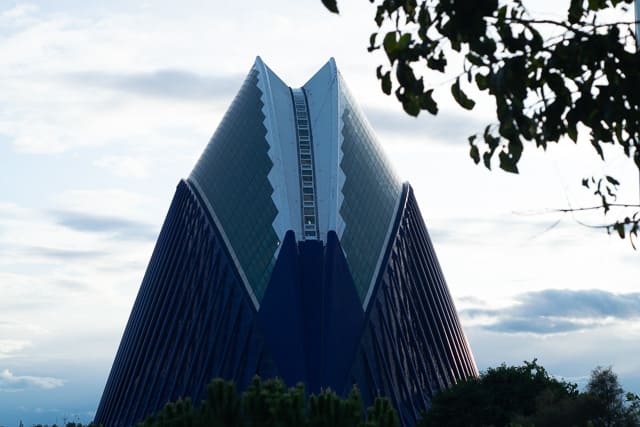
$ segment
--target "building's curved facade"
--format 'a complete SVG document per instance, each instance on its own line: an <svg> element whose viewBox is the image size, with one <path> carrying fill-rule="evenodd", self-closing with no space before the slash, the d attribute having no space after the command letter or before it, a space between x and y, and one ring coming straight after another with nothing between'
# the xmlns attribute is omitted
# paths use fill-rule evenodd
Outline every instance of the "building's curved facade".
<svg viewBox="0 0 640 427"><path fill-rule="evenodd" d="M179 183L122 339L94 421L109 427L129 426L170 401L187 395L199 402L207 382L215 376L233 380L243 388L256 373L265 378L278 376L291 385L302 381L311 393L327 387L345 394L357 383L367 404L377 395L389 396L398 409L404 425L413 425L420 411L428 407L432 394L478 372L410 186L399 181L331 59L303 88L291 89L258 58L233 102L189 177Z"/></svg>

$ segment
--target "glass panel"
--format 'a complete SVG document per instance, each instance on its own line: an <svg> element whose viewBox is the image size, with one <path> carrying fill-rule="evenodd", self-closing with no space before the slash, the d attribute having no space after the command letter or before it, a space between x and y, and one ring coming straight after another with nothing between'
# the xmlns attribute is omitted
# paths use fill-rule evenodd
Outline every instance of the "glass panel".
<svg viewBox="0 0 640 427"><path fill-rule="evenodd" d="M343 140L342 149L343 155L340 166L345 175L345 182L342 191L344 198L339 212L345 223L345 228L341 241L356 287L363 302L366 295L380 254L384 249L384 241L389 226L395 215L395 202L402 190L401 184L393 172L366 121L347 92L345 92L345 107L342 117L344 125L342 130Z"/></svg>
<svg viewBox="0 0 640 427"><path fill-rule="evenodd" d="M266 129L263 124L264 118L262 111L261 92L257 86L257 71L253 70L247 78L191 174L191 178L198 182L221 224L258 300L260 302L273 266L273 256L278 244L277 236L272 226L277 210L271 198L273 191L267 176L273 166L268 154L269 147L266 138Z"/></svg>

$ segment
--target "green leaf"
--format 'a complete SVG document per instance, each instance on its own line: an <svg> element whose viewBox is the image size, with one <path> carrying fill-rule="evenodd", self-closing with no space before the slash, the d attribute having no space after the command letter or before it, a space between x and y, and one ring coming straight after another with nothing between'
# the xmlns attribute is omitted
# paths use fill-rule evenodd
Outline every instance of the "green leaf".
<svg viewBox="0 0 640 427"><path fill-rule="evenodd" d="M592 145L597 152L601 159L604 161L604 154L601 146L599 141L594 139L591 143L593 144Z"/></svg>
<svg viewBox="0 0 640 427"><path fill-rule="evenodd" d="M577 135L578 135L576 126L574 125L572 126L567 126L567 132L568 136L572 139L573 142L577 142Z"/></svg>
<svg viewBox="0 0 640 427"><path fill-rule="evenodd" d="M491 170L491 153L489 152L485 152L482 157L483 159L484 164L487 169Z"/></svg>
<svg viewBox="0 0 640 427"><path fill-rule="evenodd" d="M372 33L370 36L368 49L367 47L368 52L372 52L373 51L379 49L380 46L376 46L377 35L379 35L376 33Z"/></svg>
<svg viewBox="0 0 640 427"><path fill-rule="evenodd" d="M477 66L481 66L484 65L482 58L475 54L470 52L466 55L466 59L472 64Z"/></svg>
<svg viewBox="0 0 640 427"><path fill-rule="evenodd" d="M437 103L433 98L433 89L431 89L420 95L420 108L427 111L433 115L437 115L438 111L438 107Z"/></svg>
<svg viewBox="0 0 640 427"><path fill-rule="evenodd" d="M518 172L517 163L514 158L506 152L502 151L499 154L499 164L500 168L508 172L517 174Z"/></svg>
<svg viewBox="0 0 640 427"><path fill-rule="evenodd" d="M498 11L498 22L500 23L504 22L506 15L507 7L508 6L504 5L500 7Z"/></svg>
<svg viewBox="0 0 640 427"><path fill-rule="evenodd" d="M588 8L591 10L598 10L603 8L606 7L606 0L588 0Z"/></svg>
<svg viewBox="0 0 640 427"><path fill-rule="evenodd" d="M508 144L508 151L510 157L516 165L519 161L521 157L524 148L522 142L519 138L515 138L510 140Z"/></svg>
<svg viewBox="0 0 640 427"><path fill-rule="evenodd" d="M334 13L338 14L339 12L337 5L337 1L335 0L322 0L323 5L330 11Z"/></svg>
<svg viewBox="0 0 640 427"><path fill-rule="evenodd" d="M396 37L397 35L395 31L389 31L385 36L383 42L383 46L386 53L391 63L393 63L397 58L396 49L397 51L397 42Z"/></svg>
<svg viewBox="0 0 640 427"><path fill-rule="evenodd" d="M417 79L416 79L412 69L407 63L403 61L399 61L398 65L396 69L396 77L399 84L404 87L406 91L412 95L414 95L416 91L422 92L423 87L417 88Z"/></svg>
<svg viewBox="0 0 640 427"><path fill-rule="evenodd" d="M461 90L460 85L459 79L456 79L455 83L451 87L451 92L454 98L459 105L464 108L468 110L473 109L475 105L475 101L467 97L467 95Z"/></svg>
<svg viewBox="0 0 640 427"><path fill-rule="evenodd" d="M390 75L390 72L388 71L380 78L381 80L381 86L382 90L386 95L390 95L392 86Z"/></svg>
<svg viewBox="0 0 640 427"><path fill-rule="evenodd" d="M412 38L410 33L403 33L397 43L396 48L398 50L404 50L409 47Z"/></svg>
<svg viewBox="0 0 640 427"><path fill-rule="evenodd" d="M528 29L531 33L531 47L534 52L538 52L539 51L543 48L544 42L543 38L537 30L533 28Z"/></svg>
<svg viewBox="0 0 640 427"><path fill-rule="evenodd" d="M571 0L570 5L568 12L568 19L570 23L574 24L580 21L583 13L583 0Z"/></svg>
<svg viewBox="0 0 640 427"><path fill-rule="evenodd" d="M377 7L376 15L375 17L375 21L378 27L382 27L381 26L384 21L384 17L386 10L384 4Z"/></svg>
<svg viewBox="0 0 640 427"><path fill-rule="evenodd" d="M419 99L415 96L409 95L404 98L402 102L403 108L407 114L415 117L419 115L420 109Z"/></svg>
<svg viewBox="0 0 640 427"><path fill-rule="evenodd" d="M446 58L443 53L444 52L440 52L438 57L433 56L429 56L427 59L427 67L431 69L439 71L444 73L447 62Z"/></svg>
<svg viewBox="0 0 640 427"><path fill-rule="evenodd" d="M469 151L470 156L473 160L475 164L478 164L480 161L480 156L478 147L476 145L472 144L470 148L470 153Z"/></svg>
<svg viewBox="0 0 640 427"><path fill-rule="evenodd" d="M489 84L489 80L488 76L478 73L475 76L476 87L477 86L479 90L485 90L488 88Z"/></svg>

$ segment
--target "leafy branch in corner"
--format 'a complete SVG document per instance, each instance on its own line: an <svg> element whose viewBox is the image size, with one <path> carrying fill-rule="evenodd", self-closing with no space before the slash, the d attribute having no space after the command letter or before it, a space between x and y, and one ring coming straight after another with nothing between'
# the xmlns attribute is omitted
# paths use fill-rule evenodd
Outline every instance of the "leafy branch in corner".
<svg viewBox="0 0 640 427"><path fill-rule="evenodd" d="M636 51L633 21L604 21L606 14L627 12L632 0L571 0L564 20L542 19L532 16L520 0L369 0L376 6L375 21L378 29L369 38L369 51L384 50L387 60L375 70L383 92L388 95L394 94L407 114L417 117L423 110L436 116L439 106L433 95L438 87L425 83L425 75L433 72L456 76L450 84L450 94L463 109L472 110L477 103L467 92L471 89L489 94L494 99L498 123L486 127L483 132L469 137L471 159L489 169L495 164L507 172L516 173L526 143L546 150L548 144L568 138L576 143L581 132L587 132L596 155L605 161L605 145L621 151L640 173L640 56ZM607 214L620 182L608 176L602 179L588 178L585 183L600 198L602 213ZM639 231L638 220L640 210L607 226L609 231L615 230L622 237L637 238ZM321 0L330 11L338 13L336 0ZM458 55L462 57L461 66L450 58Z"/></svg>

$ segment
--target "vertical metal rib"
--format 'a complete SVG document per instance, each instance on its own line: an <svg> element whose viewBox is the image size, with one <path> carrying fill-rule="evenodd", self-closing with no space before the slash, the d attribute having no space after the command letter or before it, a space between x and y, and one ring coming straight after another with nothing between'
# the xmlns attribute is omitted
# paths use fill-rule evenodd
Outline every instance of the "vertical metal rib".
<svg viewBox="0 0 640 427"><path fill-rule="evenodd" d="M316 189L314 166L312 137L306 96L302 88L291 89L292 96L294 104L294 111L296 126L298 157L301 197L302 203L301 210L303 229L303 240L317 240L319 236Z"/></svg>

